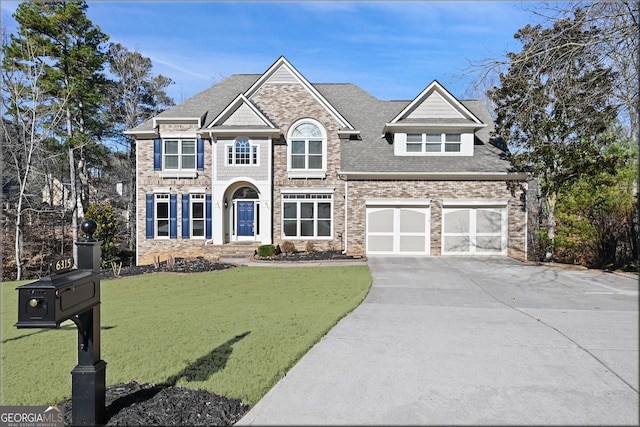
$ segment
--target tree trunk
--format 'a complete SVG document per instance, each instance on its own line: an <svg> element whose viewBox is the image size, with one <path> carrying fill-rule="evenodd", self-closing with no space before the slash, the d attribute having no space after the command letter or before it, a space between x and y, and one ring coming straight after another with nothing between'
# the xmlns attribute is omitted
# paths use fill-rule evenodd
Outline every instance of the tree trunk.
<svg viewBox="0 0 640 427"><path fill-rule="evenodd" d="M555 213L557 197L557 192L553 191L546 196L545 201L547 212L547 244L545 257L545 261L550 262L554 260L555 236L556 222L555 217Z"/></svg>
<svg viewBox="0 0 640 427"><path fill-rule="evenodd" d="M17 274L16 280L22 280L22 255L23 251L22 236L22 197L18 198L18 203L16 212L15 235L15 243L14 247L15 251L15 255Z"/></svg>

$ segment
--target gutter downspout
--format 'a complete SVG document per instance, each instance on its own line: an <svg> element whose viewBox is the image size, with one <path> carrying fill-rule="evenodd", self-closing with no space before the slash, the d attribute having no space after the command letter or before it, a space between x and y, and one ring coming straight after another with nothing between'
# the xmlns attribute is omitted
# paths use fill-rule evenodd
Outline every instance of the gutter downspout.
<svg viewBox="0 0 640 427"><path fill-rule="evenodd" d="M344 213L344 231L343 235L344 243L344 248L342 252L342 254L346 254L347 252L348 238L348 181L346 178L344 182L345 190L344 188L345 193L344 198L345 202Z"/></svg>
<svg viewBox="0 0 640 427"><path fill-rule="evenodd" d="M210 188L211 194L211 213L213 216L213 209L215 205L214 202L214 196L213 192L214 186L214 181L216 173L215 164L216 166L216 152L213 137L209 136L212 137L209 139L211 147L212 158L211 175L211 190ZM205 241L203 246L205 246L209 243L213 244L213 238L214 234L213 225L213 219L211 220L212 234L211 232L212 238ZM206 162L205 165L206 168Z"/></svg>

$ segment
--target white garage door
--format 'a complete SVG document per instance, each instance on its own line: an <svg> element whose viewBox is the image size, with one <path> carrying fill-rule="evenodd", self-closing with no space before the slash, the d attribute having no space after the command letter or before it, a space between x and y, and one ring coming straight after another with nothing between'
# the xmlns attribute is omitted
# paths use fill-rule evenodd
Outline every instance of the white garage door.
<svg viewBox="0 0 640 427"><path fill-rule="evenodd" d="M506 254L507 244L507 207L480 207L462 206L448 207L444 206L443 211L442 255L463 254L488 255Z"/></svg>
<svg viewBox="0 0 640 427"><path fill-rule="evenodd" d="M409 206L387 205L378 204L372 206L368 206L366 210L366 242L367 254L372 255L428 255L430 246L429 219L430 214L428 205Z"/></svg>

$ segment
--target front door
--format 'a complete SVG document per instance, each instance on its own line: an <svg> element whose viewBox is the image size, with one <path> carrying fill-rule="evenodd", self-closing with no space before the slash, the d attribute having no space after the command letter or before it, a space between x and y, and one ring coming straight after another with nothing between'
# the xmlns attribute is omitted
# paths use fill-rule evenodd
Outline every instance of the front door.
<svg viewBox="0 0 640 427"><path fill-rule="evenodd" d="M254 201L237 201L237 236L240 237L254 236Z"/></svg>

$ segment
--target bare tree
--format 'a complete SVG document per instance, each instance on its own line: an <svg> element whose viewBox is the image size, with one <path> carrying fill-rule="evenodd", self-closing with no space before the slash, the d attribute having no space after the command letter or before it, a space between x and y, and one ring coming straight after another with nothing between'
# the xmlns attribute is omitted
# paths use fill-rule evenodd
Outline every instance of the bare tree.
<svg viewBox="0 0 640 427"><path fill-rule="evenodd" d="M497 75L504 73L519 62L535 60L539 62L541 67L551 67L550 61L570 62L579 60L587 51L599 60L599 66L603 69L611 69L615 76L615 82L610 93L611 98L618 111L618 115L630 138L638 141L640 95L639 94L640 70L640 0L617 0L615 1L577 1L562 3L544 3L528 10L533 16L537 16L546 27L551 27L564 20L572 19L572 27L566 27L566 31L579 31L590 36L580 40L572 40L568 37L563 43L555 43L554 52L549 51L550 40L541 38L530 42L527 55L508 55L485 59L472 63L467 72L476 74L475 87L488 88L493 87ZM563 36L557 34L548 33L550 37L558 38Z"/></svg>
<svg viewBox="0 0 640 427"><path fill-rule="evenodd" d="M109 55L110 71L117 80L111 82L112 88L109 93L111 101L109 110L112 136L120 145L125 147L125 151L128 157L128 168L124 168L122 177L127 184L128 212L129 218L135 218L135 188L136 152L135 139L125 134L124 131L134 128L165 109L173 105L173 100L165 93L164 89L174 82L162 75L156 76L152 75L152 63L150 59L143 56L137 51L132 52L121 45L112 43L109 48ZM128 226L129 230L128 246L131 251L135 246L135 221L130 221Z"/></svg>
<svg viewBox="0 0 640 427"><path fill-rule="evenodd" d="M23 241L24 227L23 218L30 206L29 188L32 180L37 159L46 157L44 142L54 137L56 127L62 122L65 101L53 103L43 78L44 72L44 63L36 59L43 54L27 39L19 52L13 51L10 57L5 56L3 61L2 82L2 101L6 116L2 121L4 153L5 163L11 170L11 176L18 182L18 192L16 204L14 255L17 269L17 280L22 280L23 260Z"/></svg>

